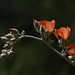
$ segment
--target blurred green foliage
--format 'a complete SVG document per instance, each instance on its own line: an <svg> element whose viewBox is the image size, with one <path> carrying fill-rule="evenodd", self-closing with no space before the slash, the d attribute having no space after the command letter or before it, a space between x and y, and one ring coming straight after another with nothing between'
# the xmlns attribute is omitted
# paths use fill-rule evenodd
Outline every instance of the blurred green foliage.
<svg viewBox="0 0 75 75"><path fill-rule="evenodd" d="M71 29L71 34L69 38L72 41L70 42L75 42L75 35L74 37L75 31L75 9L75 1L73 0L0 0L0 36L2 36L9 32L8 29L8 28L12 27L16 28L21 32L23 29L27 32L25 33L28 34L34 35L40 37L40 36L35 30L33 26L33 18L38 20L49 20L49 21L54 19L55 21L56 19L56 28L60 28L61 26L65 26L66 28L67 24ZM28 38L25 38L23 39L15 45L14 49L15 53L10 57L6 59L0 59L0 75L74 75L75 73L75 68L73 67L67 62L62 58L60 57L55 53L48 47L42 42L37 40ZM0 39L0 50L2 49L3 43ZM58 46L57 47L55 43L54 48L55 46L58 50L59 49Z"/></svg>

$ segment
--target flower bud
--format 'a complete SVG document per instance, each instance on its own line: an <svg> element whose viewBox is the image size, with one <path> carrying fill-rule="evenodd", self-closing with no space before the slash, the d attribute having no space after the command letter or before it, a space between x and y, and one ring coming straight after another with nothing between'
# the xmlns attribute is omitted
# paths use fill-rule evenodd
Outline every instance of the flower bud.
<svg viewBox="0 0 75 75"><path fill-rule="evenodd" d="M9 51L5 49L4 49L0 52L5 53Z"/></svg>
<svg viewBox="0 0 75 75"><path fill-rule="evenodd" d="M21 34L24 35L25 35L25 31L23 29Z"/></svg>
<svg viewBox="0 0 75 75"><path fill-rule="evenodd" d="M3 52L1 55L0 53L0 58L2 58L6 56L5 52L4 54Z"/></svg>
<svg viewBox="0 0 75 75"><path fill-rule="evenodd" d="M62 39L58 39L58 43L62 43Z"/></svg>
<svg viewBox="0 0 75 75"><path fill-rule="evenodd" d="M16 43L16 39L15 38L12 38L9 40L13 42Z"/></svg>
<svg viewBox="0 0 75 75"><path fill-rule="evenodd" d="M12 34L9 33L4 36L10 39L14 37Z"/></svg>
<svg viewBox="0 0 75 75"><path fill-rule="evenodd" d="M12 49L11 51L8 51L7 53L9 56L12 52L13 53Z"/></svg>
<svg viewBox="0 0 75 75"><path fill-rule="evenodd" d="M68 56L68 58L72 61L70 62L75 63L75 56Z"/></svg>
<svg viewBox="0 0 75 75"><path fill-rule="evenodd" d="M0 37L0 39L4 42L10 41L9 40L7 37L3 36L4 37Z"/></svg>
<svg viewBox="0 0 75 75"><path fill-rule="evenodd" d="M10 43L6 43L3 47L4 48L9 48L10 47Z"/></svg>
<svg viewBox="0 0 75 75"><path fill-rule="evenodd" d="M62 47L63 45L63 43L62 39L58 39L59 47Z"/></svg>
<svg viewBox="0 0 75 75"><path fill-rule="evenodd" d="M71 60L73 57L74 56L69 56L67 57Z"/></svg>
<svg viewBox="0 0 75 75"><path fill-rule="evenodd" d="M37 20L33 19L33 24L37 32L39 32L40 26Z"/></svg>
<svg viewBox="0 0 75 75"><path fill-rule="evenodd" d="M63 50L61 51L62 55L62 56L66 56L66 52Z"/></svg>
<svg viewBox="0 0 75 75"><path fill-rule="evenodd" d="M11 34L14 35L20 35L19 31L17 29L13 28L9 28Z"/></svg>

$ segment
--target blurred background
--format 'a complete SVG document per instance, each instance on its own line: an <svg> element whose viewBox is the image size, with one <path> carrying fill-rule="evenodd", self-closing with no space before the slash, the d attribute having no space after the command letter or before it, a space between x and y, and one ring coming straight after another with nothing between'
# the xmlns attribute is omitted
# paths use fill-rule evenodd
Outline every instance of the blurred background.
<svg viewBox="0 0 75 75"><path fill-rule="evenodd" d="M72 41L70 42L75 42L75 9L75 1L69 0L0 0L0 36L2 36L8 33L9 32L8 29L9 28L13 27L18 29L21 33L22 30L25 30L26 32L26 34L34 35L35 36L40 37L39 33L36 32L33 25L33 18L39 21L42 20L46 20L50 21L54 19L55 21L56 19L56 28L60 28L62 26L69 26L71 29L71 33L69 39ZM71 65L58 55L55 53L47 46L42 42L34 39L28 38L23 38L21 41L16 44L13 50L16 52L13 55L6 59L0 59L0 75L74 75L75 73L75 68L71 66ZM0 50L2 49L3 43L0 39ZM55 43L54 48L55 46L58 50L59 49L57 45Z"/></svg>

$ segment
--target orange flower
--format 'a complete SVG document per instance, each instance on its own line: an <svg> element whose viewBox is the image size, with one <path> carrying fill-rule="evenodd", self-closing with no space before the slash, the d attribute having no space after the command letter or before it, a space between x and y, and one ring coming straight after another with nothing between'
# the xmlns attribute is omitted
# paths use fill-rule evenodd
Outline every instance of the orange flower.
<svg viewBox="0 0 75 75"><path fill-rule="evenodd" d="M70 33L70 29L67 25L67 28L63 27L61 27L61 28L57 30L56 28L54 32L53 32L57 39L67 39L69 37Z"/></svg>
<svg viewBox="0 0 75 75"><path fill-rule="evenodd" d="M49 30L47 31L52 32L54 30L55 24L55 20L51 20L53 21L40 21L38 22L40 26L43 26L45 30Z"/></svg>
<svg viewBox="0 0 75 75"><path fill-rule="evenodd" d="M75 56L75 43L72 43L67 48L71 48L69 51L66 50L70 56L71 55L71 56ZM72 48L71 47L72 47Z"/></svg>

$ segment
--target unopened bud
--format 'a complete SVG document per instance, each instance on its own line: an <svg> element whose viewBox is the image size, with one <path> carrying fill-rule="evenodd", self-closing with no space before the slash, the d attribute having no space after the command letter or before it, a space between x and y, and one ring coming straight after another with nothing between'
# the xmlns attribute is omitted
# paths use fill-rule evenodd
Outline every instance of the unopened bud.
<svg viewBox="0 0 75 75"><path fill-rule="evenodd" d="M37 32L39 32L40 26L37 20L33 19L33 24Z"/></svg>
<svg viewBox="0 0 75 75"><path fill-rule="evenodd" d="M71 60L73 57L74 56L69 56L67 57Z"/></svg>
<svg viewBox="0 0 75 75"><path fill-rule="evenodd" d="M63 50L61 51L62 55L62 56L66 56L66 52Z"/></svg>
<svg viewBox="0 0 75 75"><path fill-rule="evenodd" d="M5 49L0 52L5 53L9 51Z"/></svg>
<svg viewBox="0 0 75 75"><path fill-rule="evenodd" d="M68 56L68 58L72 61L70 62L75 63L75 56Z"/></svg>
<svg viewBox="0 0 75 75"><path fill-rule="evenodd" d="M12 34L9 33L4 36L10 39L14 37Z"/></svg>
<svg viewBox="0 0 75 75"><path fill-rule="evenodd" d="M9 55L14 52L12 51L8 51L7 54Z"/></svg>
<svg viewBox="0 0 75 75"><path fill-rule="evenodd" d="M62 42L63 44L62 39L58 39L59 47L60 47L64 46L62 44Z"/></svg>
<svg viewBox="0 0 75 75"><path fill-rule="evenodd" d="M15 43L16 41L16 39L14 38L12 38L9 40Z"/></svg>
<svg viewBox="0 0 75 75"><path fill-rule="evenodd" d="M0 38L3 42L7 42L9 39L7 37L3 36L4 37L0 37Z"/></svg>
<svg viewBox="0 0 75 75"><path fill-rule="evenodd" d="M1 55L0 53L0 58L2 58L6 56L5 52L4 54L3 52Z"/></svg>
<svg viewBox="0 0 75 75"><path fill-rule="evenodd" d="M9 48L10 47L10 43L6 43L3 47L4 48Z"/></svg>
<svg viewBox="0 0 75 75"><path fill-rule="evenodd" d="M19 31L17 29L13 28L9 28L11 34L14 35L20 35Z"/></svg>
<svg viewBox="0 0 75 75"><path fill-rule="evenodd" d="M62 39L58 39L58 43L62 43Z"/></svg>
<svg viewBox="0 0 75 75"><path fill-rule="evenodd" d="M21 34L24 35L25 35L25 31L23 29Z"/></svg>

